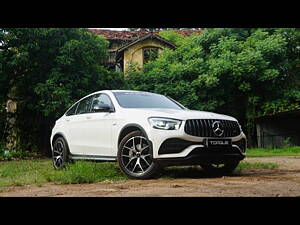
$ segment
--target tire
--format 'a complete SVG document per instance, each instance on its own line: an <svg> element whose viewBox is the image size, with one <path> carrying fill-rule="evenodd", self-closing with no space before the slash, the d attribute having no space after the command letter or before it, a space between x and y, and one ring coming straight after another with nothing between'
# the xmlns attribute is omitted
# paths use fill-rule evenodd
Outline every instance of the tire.
<svg viewBox="0 0 300 225"><path fill-rule="evenodd" d="M65 168L65 164L69 161L69 150L68 145L66 141L63 137L58 137L55 141L53 145L52 158L53 167L56 169L60 169Z"/></svg>
<svg viewBox="0 0 300 225"><path fill-rule="evenodd" d="M228 162L223 164L219 164L205 163L200 164L200 165L204 171L210 174L217 175L227 175L232 174L232 173L237 167L239 163L239 161L235 161L231 162ZM224 165L220 167L219 166L219 165Z"/></svg>
<svg viewBox="0 0 300 225"><path fill-rule="evenodd" d="M141 131L133 131L124 137L120 143L119 146L117 158L119 166L121 170L124 174L130 178L143 179L147 179L151 178L158 172L159 168L158 163L154 162L152 156L153 156L152 151L152 147L149 141Z"/></svg>

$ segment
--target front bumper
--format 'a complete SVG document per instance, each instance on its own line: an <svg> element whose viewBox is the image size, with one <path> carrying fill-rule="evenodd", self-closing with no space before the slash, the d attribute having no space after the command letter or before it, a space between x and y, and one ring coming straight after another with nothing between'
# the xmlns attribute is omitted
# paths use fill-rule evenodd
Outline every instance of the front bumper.
<svg viewBox="0 0 300 225"><path fill-rule="evenodd" d="M179 163L180 162L198 162L202 160L207 160L211 159L216 161L229 160L241 160L245 158L246 145L247 145L245 133L241 132L238 136L229 138L232 142L232 147L221 148L207 148L204 142L207 137L198 137L189 135L185 133L183 126L178 130L164 130L152 129L147 132L149 140L151 141L153 154L153 160L164 161L166 162L171 161Z"/></svg>
<svg viewBox="0 0 300 225"><path fill-rule="evenodd" d="M165 165L198 165L201 163L211 163L220 164L228 162L237 161L243 160L246 156L236 145L232 145L232 147L228 148L208 148L204 146L194 148L187 156L183 157L164 157L153 159L156 161Z"/></svg>

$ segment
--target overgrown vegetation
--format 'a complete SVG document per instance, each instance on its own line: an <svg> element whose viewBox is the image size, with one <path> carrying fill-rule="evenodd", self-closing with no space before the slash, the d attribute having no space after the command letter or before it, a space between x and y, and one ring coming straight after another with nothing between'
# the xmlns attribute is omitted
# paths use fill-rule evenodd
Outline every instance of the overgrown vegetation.
<svg viewBox="0 0 300 225"><path fill-rule="evenodd" d="M3 120L7 120L4 108L7 99L11 99L17 102L17 113L9 115L13 120L17 120L7 132L6 136L16 134L18 138L12 137L17 143L17 151L24 149L34 152L38 152L42 150L44 154L47 147L49 155L49 135L56 119L62 115L68 107L76 101L86 95L92 92L104 89L112 89L122 87L122 80L121 75L107 70L99 63L107 56L108 42L103 37L92 34L85 29L71 28L6 28L0 30L0 100L1 104L0 117L0 127L4 127ZM2 137L2 128L0 134Z"/></svg>
<svg viewBox="0 0 300 225"><path fill-rule="evenodd" d="M0 162L3 161L17 160L24 159L28 159L37 158L41 156L41 155L34 152L24 150L15 152L11 151L4 146L4 145L0 143Z"/></svg>
<svg viewBox="0 0 300 225"><path fill-rule="evenodd" d="M173 34L168 31L161 31L162 36L177 44L177 50L164 50L162 56L144 66L142 71L131 71L128 75L128 89L150 91L170 96L191 109L213 111L231 115L238 118L244 127L249 139L249 144L253 146L255 137L254 121L257 117L290 110L300 109L300 76L299 71L300 63L300 34L299 29L224 29L206 29L202 34L191 37L185 38L178 34Z"/></svg>
<svg viewBox="0 0 300 225"><path fill-rule="evenodd" d="M5 111L5 104L8 98L15 100L17 104L17 113L11 116L16 119L15 132L6 132L5 137L15 134L17 138L12 137L18 144L18 151L27 151L40 154L49 155L49 140L50 132L55 120L75 101L91 92L104 89L129 89L149 91L168 95L191 109L213 111L230 115L238 118L247 134L250 146L255 146L255 138L254 119L262 115L268 115L289 110L300 109L300 76L299 72L300 62L300 34L299 29L286 28L274 29L250 29L234 28L206 29L202 34L189 37L184 37L166 30L160 32L160 36L178 45L176 50L165 49L162 55L155 60L146 64L141 71L131 70L124 81L122 74L109 71L99 63L107 56L108 42L102 37L91 34L84 29L70 28L0 28L0 136L2 141L3 133L8 116Z"/></svg>

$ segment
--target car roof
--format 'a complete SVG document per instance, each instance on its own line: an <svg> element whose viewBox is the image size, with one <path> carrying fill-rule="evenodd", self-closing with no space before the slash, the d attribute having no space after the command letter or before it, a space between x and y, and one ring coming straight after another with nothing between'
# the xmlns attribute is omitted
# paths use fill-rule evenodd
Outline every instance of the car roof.
<svg viewBox="0 0 300 225"><path fill-rule="evenodd" d="M144 91L128 90L100 90L102 91L97 91L86 96L82 98L82 99L89 96L100 93L108 93L108 92L112 93L125 92L123 93L127 92L144 93L153 94L160 95L160 94Z"/></svg>
<svg viewBox="0 0 300 225"><path fill-rule="evenodd" d="M145 92L147 91L143 91L129 90L111 90L111 92ZM150 93L149 91L148 93Z"/></svg>

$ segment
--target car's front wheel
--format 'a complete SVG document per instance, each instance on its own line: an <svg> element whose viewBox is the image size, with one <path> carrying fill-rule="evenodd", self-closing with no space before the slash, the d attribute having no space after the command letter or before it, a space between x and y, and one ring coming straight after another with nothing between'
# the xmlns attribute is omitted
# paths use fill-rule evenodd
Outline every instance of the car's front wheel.
<svg viewBox="0 0 300 225"><path fill-rule="evenodd" d="M152 151L151 144L145 136L141 131L133 131L127 135L123 138L119 145L118 156L118 163L120 168L124 174L132 178L136 178L145 179L153 177L157 172L159 168L158 164L152 160Z"/></svg>

